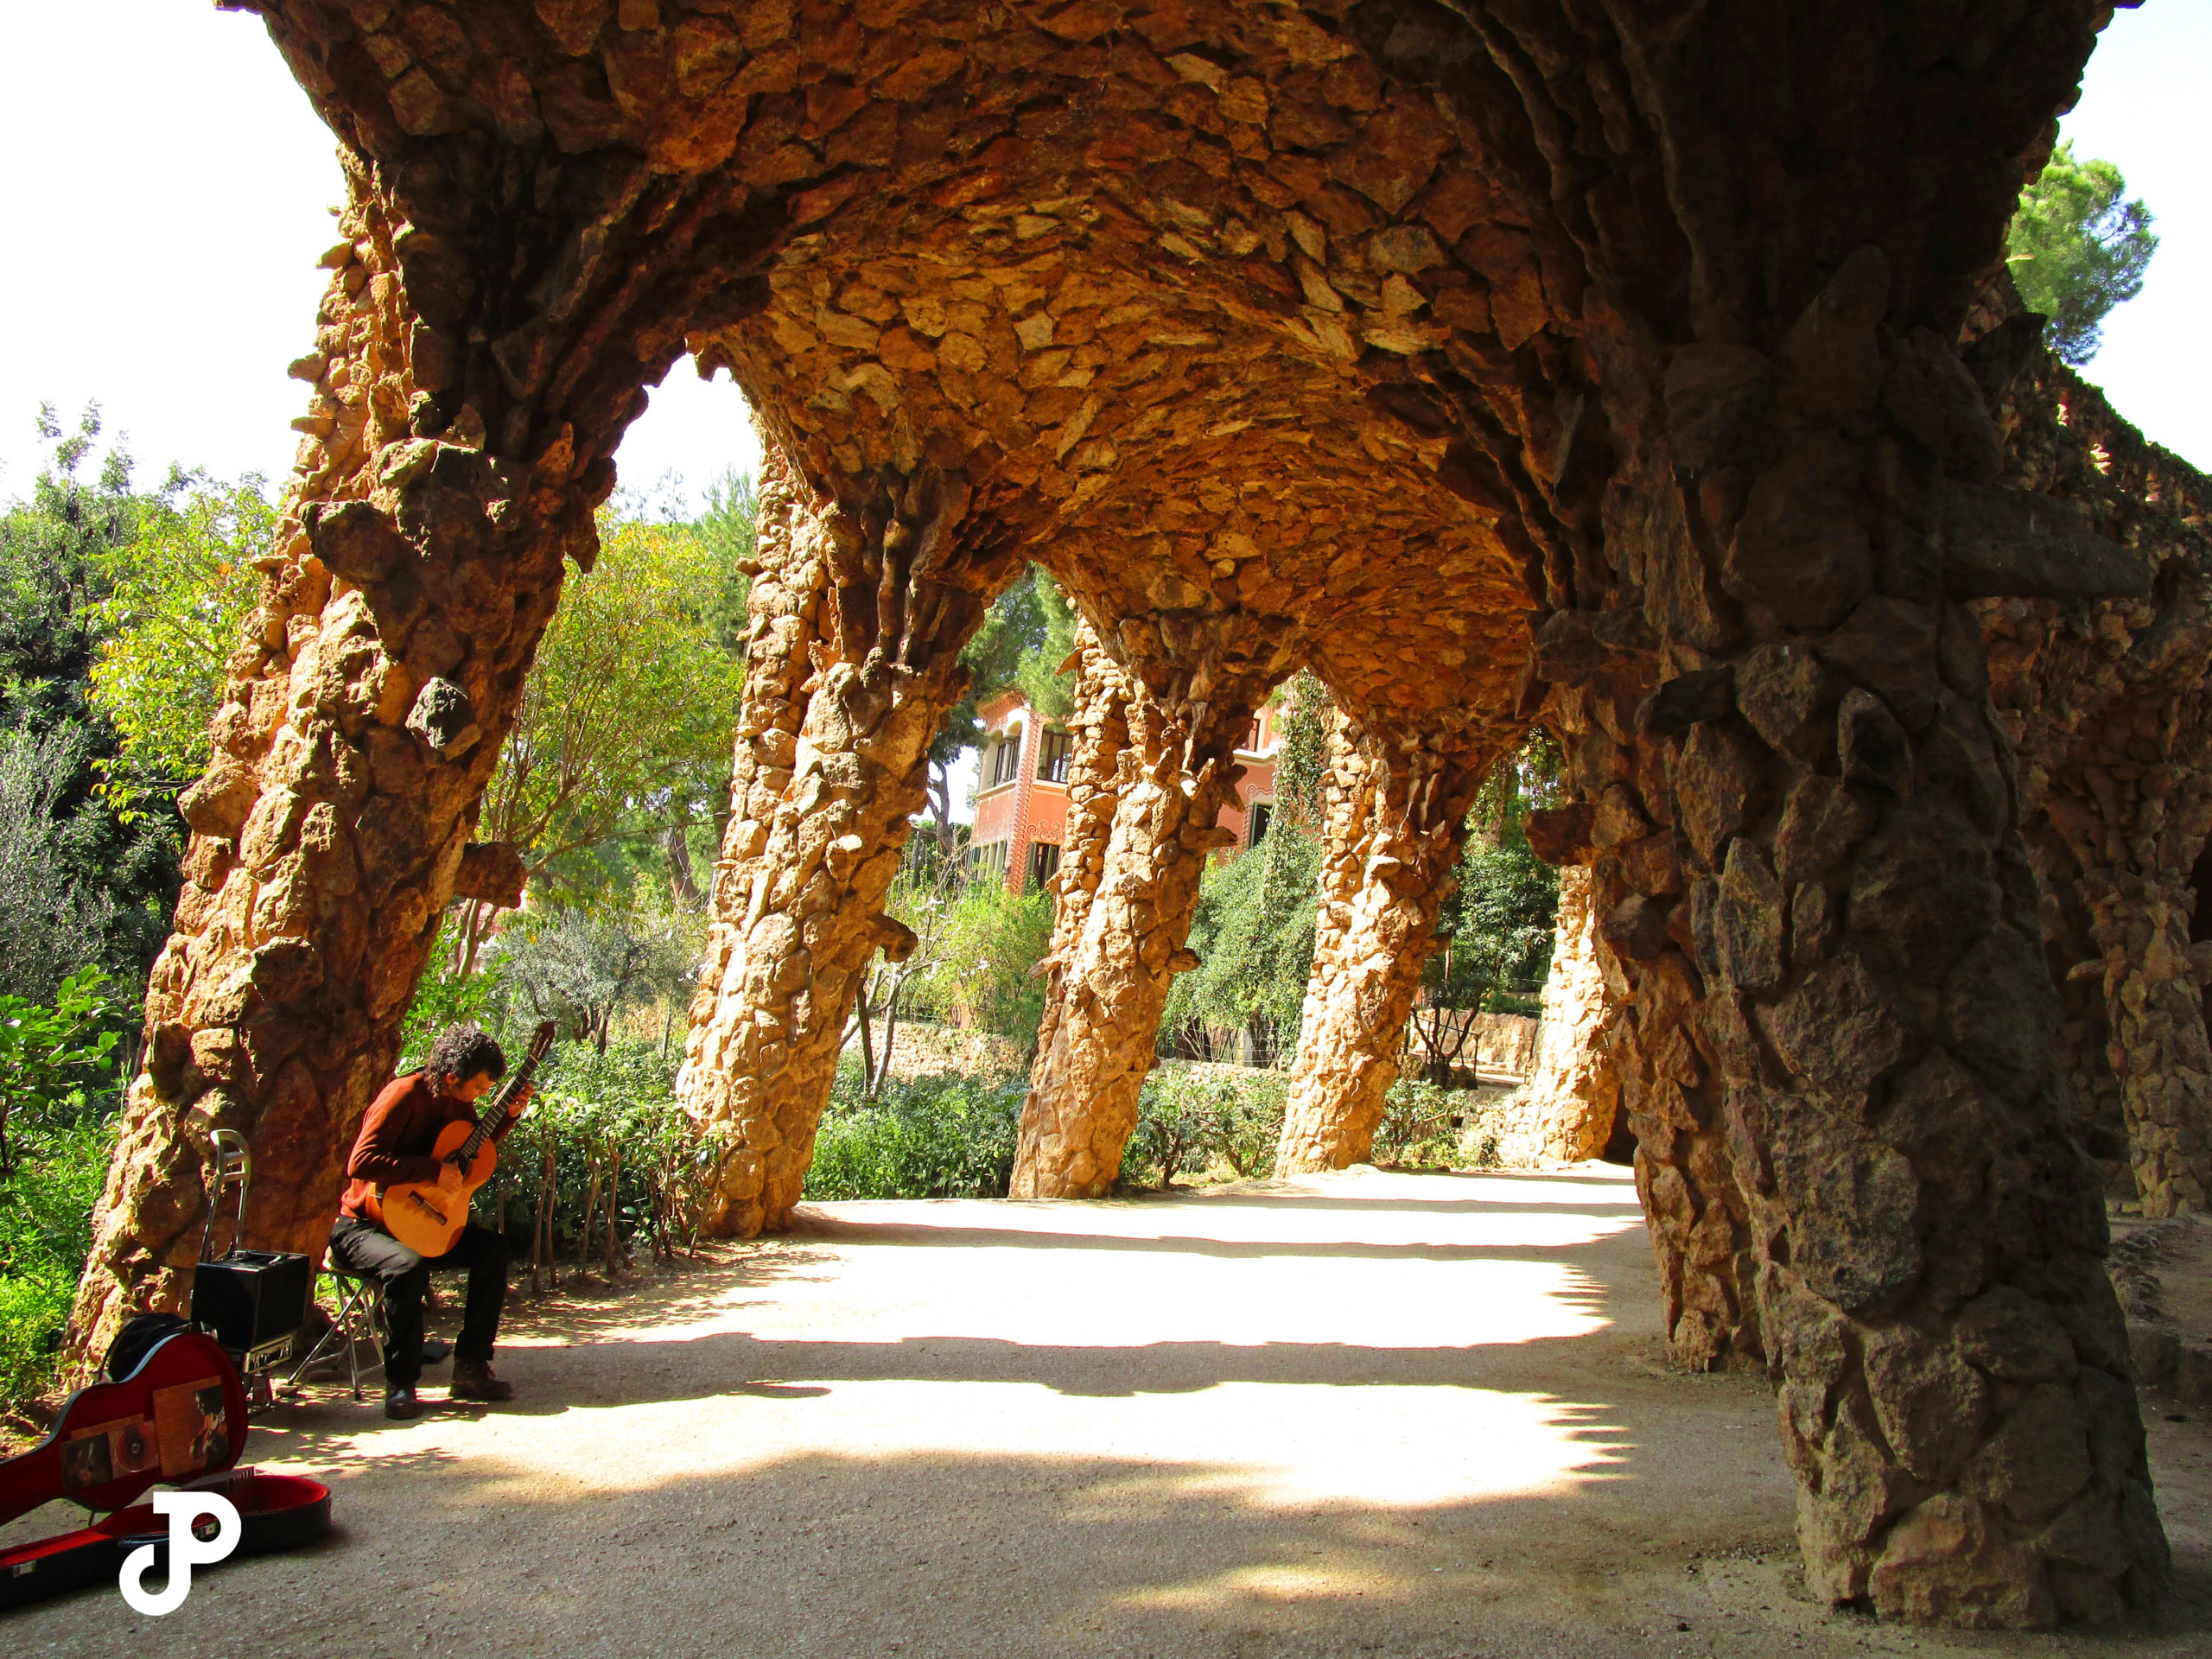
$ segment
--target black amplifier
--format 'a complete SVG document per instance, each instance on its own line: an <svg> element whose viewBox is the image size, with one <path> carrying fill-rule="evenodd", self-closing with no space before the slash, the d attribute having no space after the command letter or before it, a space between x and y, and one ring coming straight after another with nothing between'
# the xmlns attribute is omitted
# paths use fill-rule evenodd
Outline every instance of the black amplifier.
<svg viewBox="0 0 2212 1659"><path fill-rule="evenodd" d="M233 1249L223 1257L197 1263L192 1294L192 1322L209 1331L226 1350L250 1353L294 1336L302 1326L313 1281L311 1260L304 1254Z"/></svg>

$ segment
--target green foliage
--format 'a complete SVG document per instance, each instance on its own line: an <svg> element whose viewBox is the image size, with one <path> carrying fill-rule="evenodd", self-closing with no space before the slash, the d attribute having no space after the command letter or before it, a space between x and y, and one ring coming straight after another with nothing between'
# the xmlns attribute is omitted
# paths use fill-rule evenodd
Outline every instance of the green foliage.
<svg viewBox="0 0 2212 1659"><path fill-rule="evenodd" d="M478 1198L478 1219L517 1238L537 1274L553 1273L563 1255L620 1267L641 1247L664 1261L696 1247L700 1210L713 1173L716 1148L699 1134L674 1098L674 1064L652 1043L615 1043L602 1051L587 1044L558 1044L540 1071L537 1097L502 1144L498 1172ZM501 1031L503 1041L519 1042L520 1032Z"/></svg>
<svg viewBox="0 0 2212 1659"><path fill-rule="evenodd" d="M964 883L935 927L930 966L913 980L911 994L916 1007L931 1009L941 1020L998 1033L1027 1046L1034 1045L1044 1007L1045 985L1032 971L1051 946L1052 898L1041 891L1013 896L1000 880L988 876ZM891 912L919 931L918 915L904 913L895 903Z"/></svg>
<svg viewBox="0 0 2212 1659"><path fill-rule="evenodd" d="M2040 176L2024 190L2007 237L2008 264L2027 307L2049 317L2046 336L2054 353L2077 367L2090 360L2101 346L2101 321L2114 307L2139 293L2147 265L2158 245L2152 215L2142 200L2125 200L2126 182L2120 170L2108 161L2075 158L2070 143L2061 143Z"/></svg>
<svg viewBox="0 0 2212 1659"><path fill-rule="evenodd" d="M118 1031L105 981L96 969L84 969L63 980L51 1005L0 995L0 1178L11 1172L10 1133L35 1132L75 1122L114 1090Z"/></svg>
<svg viewBox="0 0 2212 1659"><path fill-rule="evenodd" d="M434 951L429 968L419 981L404 1022L401 1071L419 1069L438 1034L453 1023L471 1022L490 1027L498 1023L494 1005L504 987L496 976L488 973L462 974L442 951Z"/></svg>
<svg viewBox="0 0 2212 1659"><path fill-rule="evenodd" d="M1279 723L1280 741L1274 778L1279 811L1318 830L1321 808L1321 790L1328 768L1328 742L1336 712L1328 687L1308 670L1302 670L1277 694L1284 713Z"/></svg>
<svg viewBox="0 0 2212 1659"><path fill-rule="evenodd" d="M1496 993L1539 991L1548 969L1557 909L1558 873L1535 858L1521 826L1528 810L1554 804L1560 756L1549 739L1537 732L1495 768L1475 799L1453 889L1440 912L1438 931L1444 944L1424 970L1425 999L1431 1007L1476 1009Z"/></svg>
<svg viewBox="0 0 2212 1659"><path fill-rule="evenodd" d="M1027 1079L1019 1073L1001 1077L927 1076L910 1082L891 1080L872 1098L866 1096L857 1065L847 1065L841 1069L816 1141L803 1196L822 1201L872 1198L1004 1198L1008 1189Z"/></svg>
<svg viewBox="0 0 2212 1659"><path fill-rule="evenodd" d="M1517 820L1493 841L1471 836L1462 857L1445 956L1440 979L1462 990L1530 992L1540 990L1548 969L1554 943L1559 887L1558 872L1535 859Z"/></svg>
<svg viewBox="0 0 2212 1659"><path fill-rule="evenodd" d="M1190 1020L1255 1032L1271 1052L1287 1058L1295 1048L1314 953L1321 848L1319 836L1287 811L1276 821L1257 849L1208 868L1188 941L1200 966L1173 982L1160 1029L1171 1036Z"/></svg>
<svg viewBox="0 0 2212 1659"><path fill-rule="evenodd" d="M50 1133L0 1183L0 1409L22 1407L53 1382L59 1343L90 1248L92 1216L103 1187L115 1143L118 1116L87 1116Z"/></svg>
<svg viewBox="0 0 2212 1659"><path fill-rule="evenodd" d="M1401 1077L1386 1094L1383 1116L1378 1125L1370 1155L1376 1166L1402 1168L1451 1168L1461 1162L1459 1125L1478 1104L1475 1091L1446 1089L1429 1080ZM1482 1162L1495 1154L1496 1136L1492 1133L1484 1143L1488 1150L1472 1161Z"/></svg>
<svg viewBox="0 0 2212 1659"><path fill-rule="evenodd" d="M1123 1173L1140 1172L1150 1184L1166 1188L1185 1171L1224 1166L1236 1178L1261 1178L1271 1173L1287 1106L1288 1079L1280 1072L1164 1062L1147 1077L1141 1091L1138 1122L1123 1154Z"/></svg>
<svg viewBox="0 0 2212 1659"><path fill-rule="evenodd" d="M744 658L747 596L757 543L758 501L751 478L731 468L705 491L705 510L693 526L702 542L706 567L712 574L712 586L701 604L710 639L721 648L741 662Z"/></svg>
<svg viewBox="0 0 2212 1659"><path fill-rule="evenodd" d="M96 793L104 769L118 757L118 734L90 698L92 675L105 633L101 613L119 557L159 501L131 493L128 457L111 450L91 482L81 477L100 429L97 409L88 409L73 434L65 437L49 407L41 410L38 429L53 448L30 496L0 511L0 991L44 1002L74 968L95 962L128 981L141 981L159 948L179 884L180 830L170 810L127 817Z"/></svg>
<svg viewBox="0 0 2212 1659"><path fill-rule="evenodd" d="M593 572L568 578L559 609L540 644L517 717L485 799L479 836L523 847L536 885L573 900L608 886L608 868L585 855L641 826L649 833L725 805L730 761L730 737L742 683L742 661L717 635L730 626L727 601L749 509L736 501L709 515L712 535L686 524L602 517L601 553Z"/></svg>
<svg viewBox="0 0 2212 1659"><path fill-rule="evenodd" d="M72 721L41 734L0 730L0 983L28 1000L48 1000L79 965L111 957L111 936L119 931L118 898L98 872L112 835L114 821L88 798L88 774L95 741L90 728Z"/></svg>
<svg viewBox="0 0 2212 1659"><path fill-rule="evenodd" d="M493 952L501 995L509 999L509 1020L518 1028L548 1018L559 1021L569 1035L592 1041L602 1053L608 1048L613 1020L626 1009L661 998L683 999L694 979L694 961L671 918L637 906L586 909L548 906L522 912L499 937Z"/></svg>
<svg viewBox="0 0 2212 1659"><path fill-rule="evenodd" d="M1065 721L1073 712L1074 674L1062 674L1061 666L1075 651L1076 613L1055 581L1039 569L1034 572L1033 583L1041 628L1039 635L1023 652L1016 666L1015 679L1039 719L1051 721Z"/></svg>
<svg viewBox="0 0 2212 1659"><path fill-rule="evenodd" d="M75 433L65 437L50 404L41 409L37 430L54 448L28 500L13 503L0 518L0 721L35 730L91 718L85 690L99 639L95 609L106 594L112 554L135 539L144 502L130 489L130 462L120 450L111 450L91 484L78 476L101 429L97 404L86 408Z"/></svg>
<svg viewBox="0 0 2212 1659"><path fill-rule="evenodd" d="M0 995L0 1408L22 1404L51 1382L55 1347L90 1247L91 1222L116 1137L117 1013L98 974L86 970L70 976L50 1004Z"/></svg>
<svg viewBox="0 0 2212 1659"><path fill-rule="evenodd" d="M102 765L109 802L125 815L149 796L171 799L205 769L212 752L208 725L223 696L226 664L244 620L257 602L262 582L254 566L272 547L278 516L258 477L251 474L232 486L194 478L179 505L162 500L143 504L134 540L105 556L105 595L87 612L105 636L91 673L91 699L118 734L119 754Z"/></svg>

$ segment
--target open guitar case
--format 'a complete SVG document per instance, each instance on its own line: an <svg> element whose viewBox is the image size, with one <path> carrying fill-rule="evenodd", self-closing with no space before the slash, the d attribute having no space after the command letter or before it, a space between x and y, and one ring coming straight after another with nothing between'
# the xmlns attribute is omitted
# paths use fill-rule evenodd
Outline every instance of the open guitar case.
<svg viewBox="0 0 2212 1659"><path fill-rule="evenodd" d="M103 1516L85 1528L0 1550L0 1610L118 1579L125 1557L143 1544L156 1546L156 1571L165 1573L168 1520L139 1500L158 1483L221 1494L240 1511L243 1535L230 1559L299 1547L325 1535L331 1525L331 1493L320 1481L237 1466L248 1432L247 1395L240 1372L219 1341L195 1330L180 1329L156 1342L124 1378L88 1386L69 1397L48 1439L33 1450L0 1464L0 1525L65 1497ZM213 1537L215 1522L206 1516L200 1529Z"/></svg>
<svg viewBox="0 0 2212 1659"><path fill-rule="evenodd" d="M79 1529L0 1550L0 1611L95 1584L116 1582L126 1556L143 1544L156 1546L155 1571L166 1574L168 1520L139 1500L157 1484L219 1493L239 1511L243 1535L229 1559L299 1547L330 1530L331 1493L321 1482L238 1467L254 1398L268 1400L266 1373L302 1326L313 1268L306 1255L232 1249L218 1258L210 1253L210 1236L226 1188L236 1188L241 1230L251 1164L242 1140L229 1130L214 1131L215 1176L194 1282L192 1323L170 1314L143 1314L127 1323L107 1355L107 1380L77 1391L64 1403L52 1431L36 1448L0 1464L0 1526L62 1497L104 1517ZM213 1537L213 1517L204 1517L195 1531Z"/></svg>

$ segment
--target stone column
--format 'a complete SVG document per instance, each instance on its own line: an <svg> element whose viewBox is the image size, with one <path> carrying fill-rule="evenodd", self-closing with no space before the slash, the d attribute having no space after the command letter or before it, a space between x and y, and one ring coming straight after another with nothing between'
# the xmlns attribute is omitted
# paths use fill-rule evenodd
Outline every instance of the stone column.
<svg viewBox="0 0 2212 1659"><path fill-rule="evenodd" d="M1299 1043L1275 1165L1279 1175L1339 1169L1368 1160L1389 1088L1399 1075L1398 1055L1423 968L1434 950L1437 912L1451 892L1473 793L1504 745L1487 732L1484 742L1466 730L1398 733L1341 710L1332 730L1323 813L1324 857L1314 962L1302 1011Z"/></svg>
<svg viewBox="0 0 2212 1659"><path fill-rule="evenodd" d="M2202 475L2147 442L2079 378L2039 350L2000 404L2007 480L2046 496L2126 550L2141 573L2144 593L2083 606L2017 596L1977 604L1998 709L2018 751L2028 848L2045 890L2044 931L2072 1002L2086 993L2090 1009L2069 1007L2069 1027L2088 1027L2096 1052L2074 1054L2085 1107L2107 1090L2117 1094L2138 1197L2149 1217L2212 1206L2212 1046L2207 1039L2202 990L2212 953L2192 944L2198 866L2212 823L2212 545L2202 529L2212 490ZM1976 342L1984 359L2018 326L1999 322Z"/></svg>
<svg viewBox="0 0 2212 1659"><path fill-rule="evenodd" d="M1050 1047L1066 1012L1065 989L1071 982L1059 969L1084 936L1089 913L1103 881L1119 805L1121 756L1132 745L1128 720L1132 693L1129 682L1087 620L1078 617L1076 630L1077 675L1068 726L1071 740L1060 868L1046 886L1054 895L1053 931L1047 953L1035 971L1047 976L1048 990L1038 1037L1039 1053Z"/></svg>
<svg viewBox="0 0 2212 1659"><path fill-rule="evenodd" d="M1157 1029L1173 976L1197 964L1185 945L1208 855L1232 839L1215 818L1242 772L1232 758L1255 709L1283 668L1281 645L1259 639L1249 618L1124 621L1117 664L1093 631L1084 634L1083 697L1071 763L1070 817L1052 948L1044 963L1049 990L1010 1188L1013 1198L1096 1198L1112 1192L1144 1080L1155 1063Z"/></svg>
<svg viewBox="0 0 2212 1659"><path fill-rule="evenodd" d="M2104 1273L2105 1215L2053 1052L2059 1008L2042 955L2009 745L1994 722L1968 598L2128 593L2141 571L2037 497L2005 488L1988 402L1954 345L1977 277L1997 262L2019 183L2038 167L2105 11L2086 0L2033 0L1997 54L1980 51L1966 23L1789 3L1758 41L1719 16L1471 8L1478 68L1502 73L1527 118L1497 165L1534 223L1553 354L1462 347L1469 416L1545 555L1536 671L1580 721L1566 736L1576 793L1592 805L1592 902L1630 984L1620 1071L1655 1208L1681 1203L1657 1179L1707 1161L1713 1178L1696 1223L1741 1200L1761 1349L1777 1387L1811 1592L1910 1620L2018 1627L2114 1617L2158 1595L2168 1575L2118 1304ZM1785 109L1726 95L1774 74L1789 60L1893 65ZM1680 1125L1688 1151L1654 1144L1655 1124ZM1918 118L1940 101L1951 122L1940 135Z"/></svg>
<svg viewBox="0 0 2212 1659"><path fill-rule="evenodd" d="M560 597L564 557L588 569L597 550L592 513L613 485L613 444L681 344L663 308L697 299L688 283L652 289L644 276L682 252L695 226L664 225L648 247L626 214L663 213L675 184L609 192L605 177L549 156L539 207L474 202L450 175L467 160L430 143L397 175L346 149L349 188L314 348L291 371L315 387L257 608L230 658L209 771L179 802L191 836L174 932L149 976L144 1068L131 1087L71 1329L74 1370L97 1363L119 1321L133 1312L181 1304L198 1239L209 1128L245 1134L256 1162L245 1236L257 1248L321 1252L359 1116L398 1059L402 1020L445 908L456 893L492 895L512 857L470 843L480 797L515 712L537 643Z"/></svg>
<svg viewBox="0 0 2212 1659"><path fill-rule="evenodd" d="M933 469L838 480L834 498L817 493L772 442L765 448L756 573L748 599L748 665L738 728L731 817L714 877L709 953L694 1001L677 1095L720 1158L706 1225L716 1236L747 1237L785 1227L798 1198L835 1072L843 1027L869 959L880 947L897 957L913 947L912 934L881 912L916 815L926 807L927 749L969 679L957 656L1014 563L1009 546L981 555L963 478Z"/></svg>
<svg viewBox="0 0 2212 1659"><path fill-rule="evenodd" d="M1585 867L1562 865L1553 957L1545 985L1535 1064L1529 1080L1501 1106L1498 1159L1510 1168L1581 1161L1600 1156L1611 1139L1620 1105L1620 1088L1608 1046L1627 994L1626 981L1598 933L1590 897L1590 873Z"/></svg>
<svg viewBox="0 0 2212 1659"><path fill-rule="evenodd" d="M2165 1571L2118 1309L2101 1267L2107 1236L2094 1172L2077 1144L2051 1041L2059 1008L2037 945L2037 888L2020 841L2012 771L1963 593L2059 590L2120 580L2108 550L1991 484L1998 452L1979 393L1936 335L1888 330L1889 263L1872 247L1847 258L1770 355L1741 346L1682 346L1637 394L1629 349L1609 362L1609 414L1620 452L1611 483L1662 535L1608 550L1642 590L1676 595L1649 643L1604 609L1554 616L1539 635L1541 671L1559 686L1575 788L1592 803L1592 902L1631 988L1618 1053L1661 1253L1688 1261L1675 1340L1700 1317L1737 1351L1764 1351L1780 1389L1785 1448L1802 1485L1799 1531L1815 1594L1915 1618L2014 1625L2108 1615L2154 1592ZM1752 1277L1756 1306L1700 1310L1694 1293L1735 1294Z"/></svg>

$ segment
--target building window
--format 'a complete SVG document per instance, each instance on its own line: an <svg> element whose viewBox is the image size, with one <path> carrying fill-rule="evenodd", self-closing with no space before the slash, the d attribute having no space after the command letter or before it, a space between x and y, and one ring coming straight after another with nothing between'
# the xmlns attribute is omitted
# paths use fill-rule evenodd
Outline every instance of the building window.
<svg viewBox="0 0 2212 1659"><path fill-rule="evenodd" d="M1021 733L1018 727L1001 739L994 753L989 787L996 787L1015 780L1018 772L1021 746Z"/></svg>
<svg viewBox="0 0 2212 1659"><path fill-rule="evenodd" d="M1057 844L1039 842L1032 843L1029 853L1028 886L1031 890L1041 890L1059 868L1062 849Z"/></svg>
<svg viewBox="0 0 2212 1659"><path fill-rule="evenodd" d="M1273 813L1272 802L1258 802L1251 807L1249 846L1257 847L1264 838L1271 823Z"/></svg>
<svg viewBox="0 0 2212 1659"><path fill-rule="evenodd" d="M1262 728L1261 721L1255 719L1249 725L1243 747L1244 753L1261 753Z"/></svg>
<svg viewBox="0 0 2212 1659"><path fill-rule="evenodd" d="M1010 842L1001 840L970 848L971 874L976 877L990 876L1002 879L1007 870Z"/></svg>
<svg viewBox="0 0 2212 1659"><path fill-rule="evenodd" d="M1048 728L1042 735L1042 745L1038 776L1040 780L1065 785L1067 781L1071 753L1071 734Z"/></svg>

